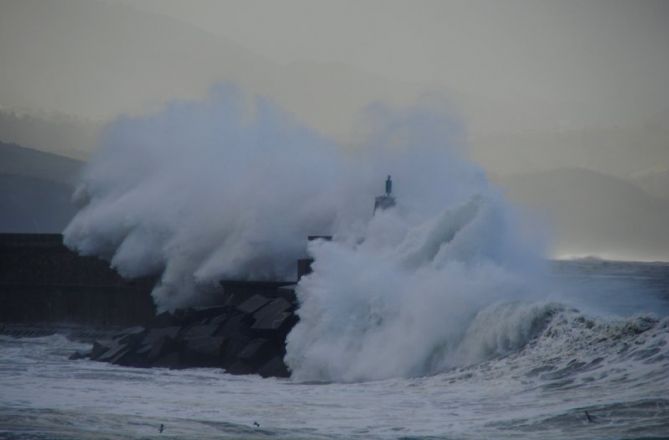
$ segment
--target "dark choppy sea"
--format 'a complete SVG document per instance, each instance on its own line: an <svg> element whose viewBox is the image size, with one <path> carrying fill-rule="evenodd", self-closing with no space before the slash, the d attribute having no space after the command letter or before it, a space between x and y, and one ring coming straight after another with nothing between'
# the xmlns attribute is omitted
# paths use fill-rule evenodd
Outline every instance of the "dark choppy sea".
<svg viewBox="0 0 669 440"><path fill-rule="evenodd" d="M531 340L515 351L471 366L449 370L430 377L400 378L373 382L316 384L246 376L232 376L215 369L174 370L125 368L84 360L68 361L71 352L90 346L60 334L42 337L17 337L0 334L0 439L150 439L267 438L490 439L560 439L669 438L669 264L652 263L624 263L585 260L554 263L554 276L566 285L581 307L569 307L569 298L536 311L546 314L546 326Z"/></svg>

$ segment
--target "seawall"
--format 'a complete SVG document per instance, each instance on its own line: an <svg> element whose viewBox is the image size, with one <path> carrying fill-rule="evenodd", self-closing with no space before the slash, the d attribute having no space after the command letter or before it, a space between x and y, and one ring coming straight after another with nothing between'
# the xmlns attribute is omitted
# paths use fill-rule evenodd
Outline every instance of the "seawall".
<svg viewBox="0 0 669 440"><path fill-rule="evenodd" d="M154 317L155 311L150 293L155 279L125 280L109 267L108 262L94 257L83 257L64 247L62 234L0 234L0 323L69 323L99 326L128 326L146 323Z"/></svg>

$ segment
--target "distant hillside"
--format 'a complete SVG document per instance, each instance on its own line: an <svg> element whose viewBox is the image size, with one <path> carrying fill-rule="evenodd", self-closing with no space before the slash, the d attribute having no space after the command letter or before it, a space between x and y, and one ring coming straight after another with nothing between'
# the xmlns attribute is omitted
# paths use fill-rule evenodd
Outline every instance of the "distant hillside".
<svg viewBox="0 0 669 440"><path fill-rule="evenodd" d="M31 177L0 174L0 228L0 232L61 232L76 212L70 200L72 192L70 187L47 180Z"/></svg>
<svg viewBox="0 0 669 440"><path fill-rule="evenodd" d="M49 151L77 158L85 158L92 150L96 142L98 133L103 123L80 119L73 116L54 112L15 112L7 110L0 110L0 139L8 143L14 143L29 148L48 147Z"/></svg>
<svg viewBox="0 0 669 440"><path fill-rule="evenodd" d="M19 146L0 142L0 232L61 232L77 210L71 202L72 192L83 163L72 159Z"/></svg>
<svg viewBox="0 0 669 440"><path fill-rule="evenodd" d="M50 181L70 186L75 184L84 162L62 156L33 149L20 146L16 144L7 143L0 141L0 174L9 175L27 176Z"/></svg>
<svg viewBox="0 0 669 440"><path fill-rule="evenodd" d="M608 175L584 169L563 168L543 172L500 178L499 182L507 191L511 199L530 209L539 221L545 222L548 228L554 232L557 252L569 254L595 254L614 257L669 260L669 202L653 197L631 182Z"/></svg>
<svg viewBox="0 0 669 440"><path fill-rule="evenodd" d="M157 109L169 98L189 98L202 96L213 83L229 80L256 93L273 98L311 126L332 133L349 130L354 114L372 101L382 99L392 101L416 96L423 88L368 74L342 64L323 64L307 62L282 65L256 55L233 41L211 35L193 26L166 16L135 9L129 4L88 0L49 1L31 0L3 0L0 16L0 53L2 57L2 80L0 84L0 102L7 108L56 110L83 118L107 120L121 113L135 114Z"/></svg>
<svg viewBox="0 0 669 440"><path fill-rule="evenodd" d="M656 197L665 199L665 200L669 201L669 170L662 170L664 171L650 172L635 176L633 180L640 187L650 194Z"/></svg>

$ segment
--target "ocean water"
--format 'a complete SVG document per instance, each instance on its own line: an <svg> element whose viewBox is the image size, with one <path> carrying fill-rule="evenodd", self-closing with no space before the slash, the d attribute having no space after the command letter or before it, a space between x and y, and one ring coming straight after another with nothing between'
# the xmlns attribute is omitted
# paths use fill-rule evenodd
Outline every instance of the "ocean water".
<svg viewBox="0 0 669 440"><path fill-rule="evenodd" d="M254 376L233 376L217 369L170 370L125 368L86 360L68 361L71 352L91 346L60 334L34 338L0 335L0 439L91 439L160 438L189 439L228 438L251 439L273 438L448 439L560 439L669 438L669 265L586 261L555 263L552 276L570 292L558 300L526 305L523 313L506 313L508 304L492 310L479 325L493 324L494 320L522 319L532 323L531 339L508 342L509 350L478 363L451 368L432 375L343 383L315 383L284 379L264 379Z"/></svg>

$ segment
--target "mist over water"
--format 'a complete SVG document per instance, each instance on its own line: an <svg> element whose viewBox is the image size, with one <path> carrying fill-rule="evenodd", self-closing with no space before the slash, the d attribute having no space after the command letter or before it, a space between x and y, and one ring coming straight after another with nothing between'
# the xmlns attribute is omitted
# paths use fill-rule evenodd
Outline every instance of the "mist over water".
<svg viewBox="0 0 669 440"><path fill-rule="evenodd" d="M427 105L399 111L379 105L369 108L367 140L355 148L342 146L313 132L265 99L249 97L230 85L214 88L206 101L173 102L160 113L147 117L118 119L105 130L98 151L86 169L77 196L82 208L65 231L65 243L83 254L103 256L126 278L160 273L160 282L152 293L160 310L207 302L207 292L222 279L294 279L295 260L308 254L315 258L314 271L297 285L300 321L288 337L286 362L297 380L351 381L430 374L455 366L471 364L520 348L542 328L546 306L542 301L551 288L546 286L539 246L529 245L512 208L488 181L483 171L465 158L459 124L440 107ZM373 197L382 193L386 174L393 174L397 206L373 214ZM333 242L313 241L307 250L306 235L333 234ZM487 316L497 318L494 330L479 323Z"/></svg>

